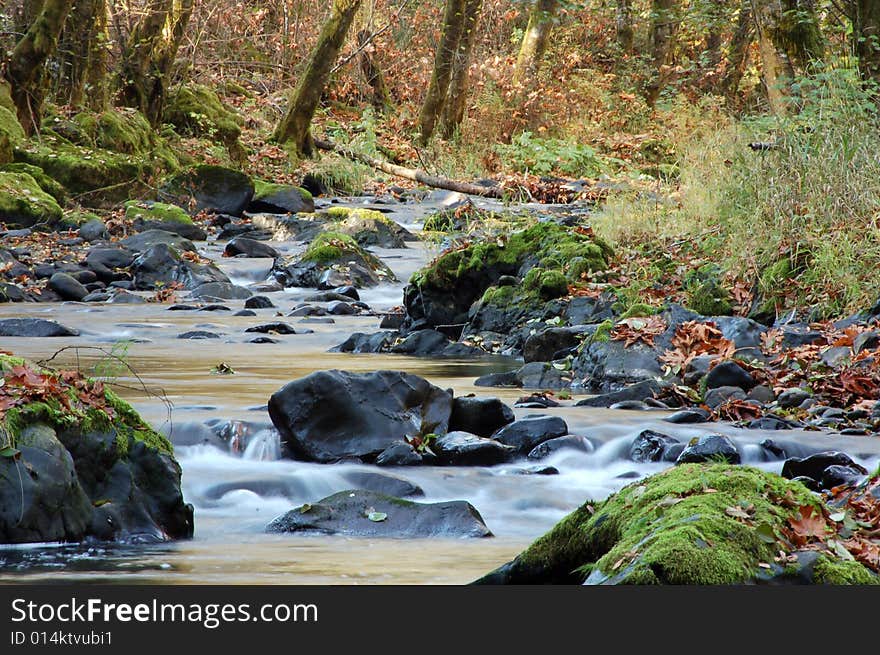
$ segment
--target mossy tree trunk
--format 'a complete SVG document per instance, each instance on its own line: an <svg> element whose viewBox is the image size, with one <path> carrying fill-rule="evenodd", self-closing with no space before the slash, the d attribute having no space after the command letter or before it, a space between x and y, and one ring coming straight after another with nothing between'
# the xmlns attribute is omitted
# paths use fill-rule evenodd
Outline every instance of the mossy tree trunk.
<svg viewBox="0 0 880 655"><path fill-rule="evenodd" d="M520 47L514 71L514 84L528 86L535 80L553 27L557 20L558 0L535 0L529 15L529 20Z"/></svg>
<svg viewBox="0 0 880 655"><path fill-rule="evenodd" d="M420 134L420 142L425 145L433 133L446 100L454 63L455 56L465 26L465 0L447 0L440 42L436 48L434 65L432 75L426 95L422 105L419 118Z"/></svg>
<svg viewBox="0 0 880 655"><path fill-rule="evenodd" d="M770 108L774 114L783 115L788 109L791 81L793 77L793 66L786 50L780 43L780 31L783 9L781 0L751 0L754 20L762 66L762 76Z"/></svg>
<svg viewBox="0 0 880 655"><path fill-rule="evenodd" d="M678 0L653 0L651 16L651 41L650 46L652 69L652 75L646 84L645 93L646 103L653 108L667 80L666 65L673 47L675 36L678 30Z"/></svg>
<svg viewBox="0 0 880 655"><path fill-rule="evenodd" d="M860 75L864 81L880 84L880 3L876 0L853 0L852 5L853 38L854 52L858 58Z"/></svg>
<svg viewBox="0 0 880 655"><path fill-rule="evenodd" d="M360 70L372 91L371 104L377 112L385 113L391 109L393 104L382 70L376 63L367 44L370 35L367 30L360 30L357 35L358 48L362 48L359 58Z"/></svg>
<svg viewBox="0 0 880 655"><path fill-rule="evenodd" d="M97 111L104 109L107 103L107 91L106 80L108 61L107 7L106 0L76 0L71 13L62 32L59 44L59 67L56 88L56 94L60 102L76 107L86 106Z"/></svg>
<svg viewBox="0 0 880 655"><path fill-rule="evenodd" d="M445 104L441 116L440 122L442 135L447 139L451 137L462 122L467 104L469 85L469 72L476 33L482 7L482 0L466 0L465 7L465 22L464 27L455 56Z"/></svg>
<svg viewBox="0 0 880 655"><path fill-rule="evenodd" d="M119 96L119 103L140 110L154 127L161 123L167 91L176 54L184 35L192 13L194 0L153 0L132 31L124 47Z"/></svg>
<svg viewBox="0 0 880 655"><path fill-rule="evenodd" d="M293 99L287 111L276 128L273 137L278 143L292 142L299 153L310 157L314 150L314 143L310 129L311 122L331 73L355 16L361 4L361 0L334 0L330 15L323 26L305 72L298 83Z"/></svg>
<svg viewBox="0 0 880 655"><path fill-rule="evenodd" d="M633 52L634 44L634 29L633 24L631 0L618 0L616 10L616 34L617 42L622 52L628 54Z"/></svg>
<svg viewBox="0 0 880 655"><path fill-rule="evenodd" d="M727 68L721 83L722 94L730 101L735 97L744 74L748 58L749 49L754 39L754 23L752 13L752 0L743 0L740 9L736 27L731 39L727 59Z"/></svg>
<svg viewBox="0 0 880 655"><path fill-rule="evenodd" d="M820 61L825 57L826 43L821 30L814 0L783 0L780 21L775 38L778 46L787 50L789 57L804 70L813 62Z"/></svg>
<svg viewBox="0 0 880 655"><path fill-rule="evenodd" d="M39 10L24 36L17 43L6 64L6 77L11 86L11 93L19 119L26 132L30 134L38 131L46 89L44 82L46 60L55 54L59 37L72 6L74 0L43 0Z"/></svg>

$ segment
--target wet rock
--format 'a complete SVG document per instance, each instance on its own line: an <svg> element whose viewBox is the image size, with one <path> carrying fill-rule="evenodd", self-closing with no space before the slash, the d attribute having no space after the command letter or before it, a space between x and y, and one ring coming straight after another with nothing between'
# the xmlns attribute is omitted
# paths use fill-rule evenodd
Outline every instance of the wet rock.
<svg viewBox="0 0 880 655"><path fill-rule="evenodd" d="M538 415L530 415L507 425L496 432L492 438L506 445L514 447L518 453L525 455L532 451L535 447L544 442L568 434L568 426L562 418L554 416Z"/></svg>
<svg viewBox="0 0 880 655"><path fill-rule="evenodd" d="M536 408L559 407L560 403L544 393L535 393L518 399L514 406L518 408Z"/></svg>
<svg viewBox="0 0 880 655"><path fill-rule="evenodd" d="M482 437L490 437L501 428L515 420L515 416L511 408L497 398L456 397L453 401L451 416L449 422L449 430L467 432Z"/></svg>
<svg viewBox="0 0 880 655"><path fill-rule="evenodd" d="M147 300L141 296L130 293L120 289L120 290L110 296L107 302L119 304L146 304Z"/></svg>
<svg viewBox="0 0 880 655"><path fill-rule="evenodd" d="M719 462L724 461L731 464L738 464L742 461L740 454L734 443L727 437L723 435L705 435L694 439L686 446L676 460L677 465L689 463L712 462Z"/></svg>
<svg viewBox="0 0 880 655"><path fill-rule="evenodd" d="M841 467L852 470L861 475L865 475L868 473L866 469L857 463L847 454L839 451L826 451L810 455L804 458L794 457L785 461L781 473L782 477L790 479L803 477L811 479L816 483L820 484L827 470L831 467ZM829 478L835 475L833 471Z"/></svg>
<svg viewBox="0 0 880 655"><path fill-rule="evenodd" d="M221 335L212 332L199 330L195 330L178 334L177 339L183 339L196 340L205 339L219 339Z"/></svg>
<svg viewBox="0 0 880 655"><path fill-rule="evenodd" d="M331 302L336 301L350 303L352 298L346 295L333 291L327 291L311 295L304 298L304 302Z"/></svg>
<svg viewBox="0 0 880 655"><path fill-rule="evenodd" d="M11 318L9 319L0 319L0 336L7 337L62 337L79 336L79 331L49 320L33 318Z"/></svg>
<svg viewBox="0 0 880 655"><path fill-rule="evenodd" d="M308 287L320 289L332 289L340 286L373 287L384 281L396 281L396 277L389 267L378 258L362 248L351 238L341 234L330 232L324 232L316 237L304 252L285 258L276 258L271 271L273 278L286 287ZM344 301L352 300L345 296Z"/></svg>
<svg viewBox="0 0 880 655"><path fill-rule="evenodd" d="M514 469L512 473L519 475L558 475L559 471L556 467L550 466L542 466L536 465L531 467Z"/></svg>
<svg viewBox="0 0 880 655"><path fill-rule="evenodd" d="M339 301L333 301L328 304L326 310L329 314L336 315L352 315L358 313L358 310L352 305L347 302Z"/></svg>
<svg viewBox="0 0 880 655"><path fill-rule="evenodd" d="M199 307L195 305L185 304L175 304L168 307L167 311L194 311L199 309Z"/></svg>
<svg viewBox="0 0 880 655"><path fill-rule="evenodd" d="M327 314L327 312L324 308L311 305L298 305L287 315L292 317L301 316L323 316Z"/></svg>
<svg viewBox="0 0 880 655"><path fill-rule="evenodd" d="M335 320L331 318L327 317L315 317L311 318L305 318L297 322L300 324L335 324Z"/></svg>
<svg viewBox="0 0 880 655"><path fill-rule="evenodd" d="M775 395L772 389L765 385L755 385L747 395L747 399L756 401L764 405L772 403L775 399Z"/></svg>
<svg viewBox="0 0 880 655"><path fill-rule="evenodd" d="M710 389L706 392L704 401L707 406L714 409L731 400L746 400L746 395L740 387L736 386L721 386L716 388Z"/></svg>
<svg viewBox="0 0 880 655"><path fill-rule="evenodd" d="M354 490L340 492L310 505L301 506L274 520L267 527L267 532L335 534L364 537L424 538L429 537L488 537L491 533L475 508L465 501L457 501L428 504L415 503L367 491Z"/></svg>
<svg viewBox="0 0 880 655"><path fill-rule="evenodd" d="M78 301L82 301L88 294L88 290L79 282L70 275L63 273L55 273L49 280L48 284L49 288L56 292L63 300Z"/></svg>
<svg viewBox="0 0 880 655"><path fill-rule="evenodd" d="M405 479L387 474L367 471L352 471L344 474L343 478L355 488L381 494L400 498L424 496L424 492L421 487Z"/></svg>
<svg viewBox="0 0 880 655"><path fill-rule="evenodd" d="M192 241L177 234L164 230L147 230L123 239L121 242L130 251L136 253L141 253L146 251L158 244L164 244L174 249L179 252L196 252L196 248Z"/></svg>
<svg viewBox="0 0 880 655"><path fill-rule="evenodd" d="M187 422L175 422L169 425L168 429L162 431L175 447L183 447L205 445L212 446L221 450L227 450L226 442L219 438L215 432L202 422L194 421Z"/></svg>
<svg viewBox="0 0 880 655"><path fill-rule="evenodd" d="M262 296L252 296L247 298L243 306L248 309L267 309L276 307L272 301L268 297Z"/></svg>
<svg viewBox="0 0 880 655"><path fill-rule="evenodd" d="M872 350L880 346L880 334L877 332L872 330L860 333L854 337L852 346L853 354L857 355L864 350Z"/></svg>
<svg viewBox="0 0 880 655"><path fill-rule="evenodd" d="M630 385L618 391L602 394L598 396L582 400L577 402L575 406L592 407L609 407L614 404L630 400L642 401L648 398L655 398L660 392L662 388L660 384L654 380L643 380L645 381Z"/></svg>
<svg viewBox="0 0 880 655"><path fill-rule="evenodd" d="M866 473L864 469L860 466L856 467L851 466L831 465L825 469L819 482L820 489L827 490L840 486L855 486L865 477Z"/></svg>
<svg viewBox="0 0 880 655"><path fill-rule="evenodd" d="M449 465L476 466L493 466L510 460L516 452L515 448L503 444L493 439L483 438L467 432L459 431L451 431L432 442L430 447L437 456L439 463Z"/></svg>
<svg viewBox="0 0 880 655"><path fill-rule="evenodd" d="M368 461L374 459L387 448L409 436L446 433L452 408L452 395L432 385L425 379L407 373L391 371L357 374L335 370L317 372L289 383L271 396L268 407L271 420L280 433L287 454L310 461L331 462L350 457L358 457Z"/></svg>
<svg viewBox="0 0 880 655"><path fill-rule="evenodd" d="M617 390L629 385L640 382L654 380L664 375L658 358L659 354L658 350L639 343L627 348L622 341L612 341L606 342L593 342L573 361L572 368L576 377L583 379L586 387L601 393Z"/></svg>
<svg viewBox="0 0 880 655"><path fill-rule="evenodd" d="M229 278L213 264L204 264L193 262L183 259L177 251L166 244L161 243L151 247L142 253L132 262L131 269L134 279L135 287L140 290L153 290L158 285L167 286L173 283L180 283L184 289L190 290L211 282L230 282Z"/></svg>
<svg viewBox="0 0 880 655"><path fill-rule="evenodd" d="M710 319L716 323L723 336L733 342L738 356L759 359L764 359L761 350L761 337L767 331L767 327L749 318L730 316L717 316Z"/></svg>
<svg viewBox="0 0 880 655"><path fill-rule="evenodd" d="M336 352L360 354L365 353L377 353L384 352L395 339L397 333L393 332L379 332L371 334L354 333L347 338L344 342L330 349L330 352Z"/></svg>
<svg viewBox="0 0 880 655"><path fill-rule="evenodd" d="M285 214L310 213L315 211L314 201L310 193L299 187L283 184L270 184L261 182L256 185L255 193L248 207L248 212L253 213Z"/></svg>
<svg viewBox="0 0 880 655"><path fill-rule="evenodd" d="M408 466L423 464L423 458L412 445L404 441L399 441L390 445L377 456L375 464L379 466Z"/></svg>
<svg viewBox="0 0 880 655"><path fill-rule="evenodd" d="M750 390L757 384L752 376L735 362L731 360L722 362L713 367L706 376L705 380L707 389L715 389L723 387L738 387L746 391Z"/></svg>
<svg viewBox="0 0 880 655"><path fill-rule="evenodd" d="M231 311L231 308L225 305L221 304L212 303L199 307L197 311L202 312L216 312Z"/></svg>
<svg viewBox="0 0 880 655"><path fill-rule="evenodd" d="M224 252L224 256L229 257L236 257L241 256L249 258L275 258L279 256L278 250L266 244L256 240L242 236L238 236L229 241L225 247Z"/></svg>
<svg viewBox="0 0 880 655"><path fill-rule="evenodd" d="M206 298L228 300L239 299L248 299L253 295L250 289L227 282L207 282L196 287L190 292L190 297L195 298Z"/></svg>
<svg viewBox="0 0 880 655"><path fill-rule="evenodd" d="M543 459L557 452L565 450L570 450L588 453L595 451L595 447L590 440L585 437L576 435L567 435L550 439L539 444L528 453L527 458L536 460Z"/></svg>
<svg viewBox="0 0 880 655"><path fill-rule="evenodd" d="M474 385L478 387L494 387L517 388L522 388L522 383L516 373L516 372L491 373L481 376L475 380Z"/></svg>
<svg viewBox="0 0 880 655"><path fill-rule="evenodd" d="M406 247L406 242L417 240L410 232L394 221L375 210L359 208L335 207L330 209L328 213L340 222L333 224L331 229L353 237L361 246L368 247L376 246L393 249Z"/></svg>
<svg viewBox="0 0 880 655"><path fill-rule="evenodd" d="M130 266L134 259L133 253L129 249L110 247L94 247L88 251L86 258L86 263L89 268L97 273L99 278L102 277L98 271L98 267L103 267L109 269L122 268L126 268Z"/></svg>
<svg viewBox="0 0 880 655"><path fill-rule="evenodd" d="M254 194L254 185L248 177L239 171L211 165L199 165L181 172L173 177L160 192L163 199L183 207L190 207L190 200L194 201L192 208L194 214L203 211L239 217L248 206Z"/></svg>
<svg viewBox="0 0 880 655"><path fill-rule="evenodd" d="M248 341L249 343L260 344L275 344L280 343L280 340L264 336L260 336L262 337L257 337Z"/></svg>
<svg viewBox="0 0 880 655"><path fill-rule="evenodd" d="M379 328L383 330L399 330L401 327L405 319L405 314L401 313L391 313L387 314L384 314L380 323Z"/></svg>
<svg viewBox="0 0 880 655"><path fill-rule="evenodd" d="M629 459L635 462L644 463L666 461L675 461L675 457L670 458L669 455L671 449L679 444L678 440L670 436L650 430L644 430L635 438L630 447L629 452Z"/></svg>
<svg viewBox="0 0 880 655"><path fill-rule="evenodd" d="M549 363L539 362L532 362L525 365L515 373L518 382L518 386L527 389L538 389L551 390L566 389L570 387L572 380L571 373L567 371L560 371Z"/></svg>
<svg viewBox="0 0 880 655"><path fill-rule="evenodd" d="M525 341L523 349L524 362L547 362L564 358L580 345L584 332L583 328L549 328L528 337Z"/></svg>
<svg viewBox="0 0 880 655"><path fill-rule="evenodd" d="M13 284L4 282L0 282L0 303L11 302L23 302L31 300L23 291L21 288Z"/></svg>
<svg viewBox="0 0 880 655"><path fill-rule="evenodd" d="M302 334L302 331L298 332L293 326L288 323L282 322L273 322L250 327L245 330L246 333L252 333L254 332L266 334L287 334L289 335Z"/></svg>
<svg viewBox="0 0 880 655"><path fill-rule="evenodd" d="M832 346L820 354L820 359L823 363L832 368L837 368L850 361L852 354L850 347L846 346Z"/></svg>
<svg viewBox="0 0 880 655"><path fill-rule="evenodd" d="M345 296L353 300L358 301L360 300L360 296L357 289L353 286L349 285L334 288L332 292L341 296Z"/></svg>
<svg viewBox="0 0 880 655"><path fill-rule="evenodd" d="M451 357L483 354L480 350L467 345L451 341L446 335L435 330L421 330L411 333L401 342L394 345L389 350L393 353L420 357L435 356L446 356Z"/></svg>

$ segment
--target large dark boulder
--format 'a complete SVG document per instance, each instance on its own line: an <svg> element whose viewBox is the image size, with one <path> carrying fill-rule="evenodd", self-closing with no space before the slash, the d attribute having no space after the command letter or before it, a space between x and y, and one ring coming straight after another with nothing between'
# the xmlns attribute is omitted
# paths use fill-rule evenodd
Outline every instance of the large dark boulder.
<svg viewBox="0 0 880 655"><path fill-rule="evenodd" d="M709 371L705 378L706 388L712 389L731 386L740 388L746 391L750 390L757 384L752 376L738 364L733 361L726 361L718 364Z"/></svg>
<svg viewBox="0 0 880 655"><path fill-rule="evenodd" d="M275 258L279 256L278 250L260 241L242 236L238 236L230 240L225 247L224 252L224 256L229 257L236 257L240 256L248 258Z"/></svg>
<svg viewBox="0 0 880 655"><path fill-rule="evenodd" d="M674 461L680 453L680 448L677 453L674 448L679 445L678 440L670 436L650 430L644 430L633 441L629 450L629 459L635 462L642 463L665 461ZM676 456L670 456L671 451Z"/></svg>
<svg viewBox="0 0 880 655"><path fill-rule="evenodd" d="M175 175L163 188L160 194L164 200L182 207L191 207L194 214L203 211L234 216L240 216L248 206L254 195L254 185L246 175L238 171L214 165L198 165Z"/></svg>
<svg viewBox="0 0 880 655"><path fill-rule="evenodd" d="M515 416L512 409L497 398L456 397L453 402L449 426L450 431L465 431L483 437L490 437L501 428L515 420Z"/></svg>
<svg viewBox="0 0 880 655"><path fill-rule="evenodd" d="M302 188L291 185L265 183L260 181L256 185L255 193L248 207L248 213L270 213L274 214L297 213L310 213L316 211L312 195Z"/></svg>
<svg viewBox="0 0 880 655"><path fill-rule="evenodd" d="M267 527L267 532L335 534L364 537L399 537L414 538L437 537L486 537L493 536L475 507L464 501L456 501L428 504L416 503L363 490L341 491L317 502L294 509L271 522Z"/></svg>
<svg viewBox="0 0 880 655"><path fill-rule="evenodd" d="M731 464L740 464L741 456L735 444L727 437L723 435L705 435L694 439L684 448L676 460L676 464L712 462L718 462L725 461Z"/></svg>
<svg viewBox="0 0 880 655"><path fill-rule="evenodd" d="M403 372L387 371L359 374L336 370L316 372L287 384L270 397L268 407L270 418L280 433L283 450L289 456L310 461L331 462L351 457L371 460L395 443L420 435L447 433L453 398L450 393L432 385L425 379Z"/></svg>
<svg viewBox="0 0 880 655"><path fill-rule="evenodd" d="M87 289L79 282L70 275L60 272L52 275L48 283L49 288L56 292L62 299L73 301L82 301L89 293Z"/></svg>
<svg viewBox="0 0 880 655"><path fill-rule="evenodd" d="M512 446L518 453L526 455L541 443L568 434L568 427L563 419L557 416L531 415L507 425L496 432L492 438L506 445Z"/></svg>
<svg viewBox="0 0 880 655"><path fill-rule="evenodd" d="M826 477L830 481L839 476L841 469L836 469L836 474L833 470L831 475L826 475L829 469L833 467L840 467L851 470L853 476L859 474L863 475L867 474L867 470L856 462L848 454L838 451L826 451L812 454L806 457L791 457L784 462L781 474L784 478L791 479L802 477L810 479L819 484Z"/></svg>
<svg viewBox="0 0 880 655"><path fill-rule="evenodd" d="M141 253L146 251L158 244L165 244L173 248L179 252L196 252L196 248L190 240L170 231L162 230L150 229L125 238L121 242L127 249L135 253Z"/></svg>
<svg viewBox="0 0 880 655"><path fill-rule="evenodd" d="M9 337L56 337L79 336L79 331L49 320L33 318L12 318L10 319L0 319L0 336Z"/></svg>

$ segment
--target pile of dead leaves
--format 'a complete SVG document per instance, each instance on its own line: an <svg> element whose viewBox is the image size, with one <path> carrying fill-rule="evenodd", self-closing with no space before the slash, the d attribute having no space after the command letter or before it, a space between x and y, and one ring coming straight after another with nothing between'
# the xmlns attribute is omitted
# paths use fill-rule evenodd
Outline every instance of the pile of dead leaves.
<svg viewBox="0 0 880 655"><path fill-rule="evenodd" d="M647 317L637 317L625 319L617 322L610 333L610 339L624 341L624 347L629 347L641 342L650 347L654 346L655 338L665 332L668 326L665 320L659 315Z"/></svg>
<svg viewBox="0 0 880 655"><path fill-rule="evenodd" d="M24 365L14 365L8 370L4 371L0 380L0 422L10 409L40 402L58 406L76 416L83 416L88 410L95 409L102 410L110 419L114 417L113 408L108 404L103 383L99 381L86 378L76 371L53 371L31 368Z"/></svg>
<svg viewBox="0 0 880 655"><path fill-rule="evenodd" d="M794 516L789 519L780 536L785 544L795 550L812 550L829 553L837 559L857 561L873 571L880 574L880 498L874 495L880 487L880 477L876 477L854 490L850 487L837 487L828 492L830 509L824 506L820 509L809 505L797 506Z"/></svg>
<svg viewBox="0 0 880 655"><path fill-rule="evenodd" d="M714 355L723 360L731 358L735 352L735 347L733 342L725 338L715 323L710 321L706 322L689 321L681 324L676 330L671 343L672 349L666 351L660 358L663 363L667 373L677 375L685 371L693 359L702 355Z"/></svg>

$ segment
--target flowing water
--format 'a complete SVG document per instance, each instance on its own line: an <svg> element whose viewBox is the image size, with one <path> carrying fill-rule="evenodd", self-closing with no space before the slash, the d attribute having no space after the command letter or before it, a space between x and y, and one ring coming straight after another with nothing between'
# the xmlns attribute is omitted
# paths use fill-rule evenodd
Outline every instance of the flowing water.
<svg viewBox="0 0 880 655"><path fill-rule="evenodd" d="M277 436L271 429L257 433L239 455L205 445L177 447L185 498L195 506L195 537L189 541L147 546L40 544L0 548L0 582L136 582L170 584L449 584L466 583L504 563L586 499L601 499L638 477L661 471L665 465L632 463L623 456L634 436L646 428L661 431L683 440L709 432L724 432L741 444L748 462L778 473L782 462L761 462L757 443L765 438L802 443L807 449L843 449L870 469L880 463L880 439L809 432L770 432L742 430L730 425L677 426L660 421L667 413L564 407L540 411L563 416L573 433L586 436L597 446L593 453L563 451L540 463L557 467L559 475L525 475L523 462L487 467L413 467L394 471L358 464L320 465L277 459ZM0 305L0 317L31 316L53 319L81 331L80 338L4 338L0 347L34 360L45 360L61 349L53 363L86 369L107 358L102 352L120 341L127 342L126 360L135 372L119 370L114 386L156 428L173 435L191 423L215 419L269 422L265 406L269 396L287 382L317 370L338 368L351 371L404 370L426 377L435 384L461 394L496 395L512 404L523 392L473 387L476 376L515 368L516 360L496 356L477 360L423 359L385 355L345 355L326 352L354 332L376 332L379 320L376 316L338 316L333 324L299 324L297 318L279 318L314 290L289 289L267 294L279 309L257 310L258 317L233 317L231 312L168 311L167 305L60 304ZM376 471L405 478L424 489L424 501L467 500L478 509L495 536L487 539L373 539L265 534L263 530L270 520L294 507L351 487L346 477L357 471ZM272 261L221 259L219 244L199 244L239 285L263 281ZM375 250L404 281L431 256L419 243L405 250ZM313 334L278 336L279 344L252 344L246 328L272 319L315 330ZM361 292L362 299L378 312L401 303L402 282ZM177 334L196 329L221 333L221 340L178 340ZM213 375L210 369L222 361L233 367L235 375ZM293 250L297 244L272 244L283 250ZM234 312L244 301L227 301ZM516 410L518 417L538 411Z"/></svg>

